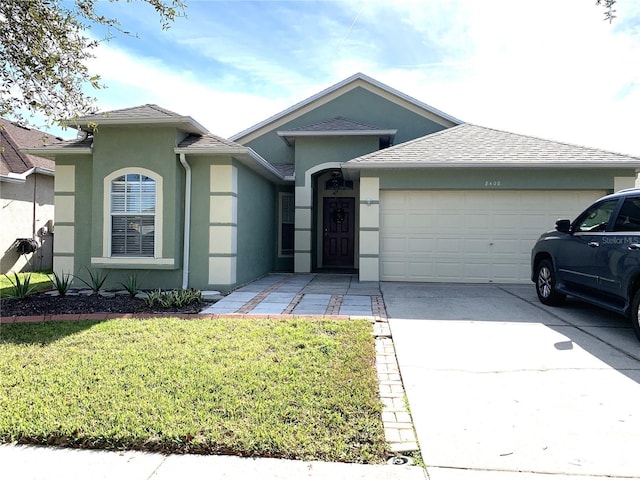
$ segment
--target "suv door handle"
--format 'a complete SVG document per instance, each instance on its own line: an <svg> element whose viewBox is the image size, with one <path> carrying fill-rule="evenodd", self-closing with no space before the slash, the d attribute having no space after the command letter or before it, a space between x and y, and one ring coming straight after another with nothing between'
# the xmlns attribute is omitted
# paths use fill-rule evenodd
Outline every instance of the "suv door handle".
<svg viewBox="0 0 640 480"><path fill-rule="evenodd" d="M592 241L588 243L588 246L593 248L598 247L600 246L599 242L595 241Z"/></svg>
<svg viewBox="0 0 640 480"><path fill-rule="evenodd" d="M635 243L628 245L628 250L633 250L631 251L640 250L640 244L636 243Z"/></svg>

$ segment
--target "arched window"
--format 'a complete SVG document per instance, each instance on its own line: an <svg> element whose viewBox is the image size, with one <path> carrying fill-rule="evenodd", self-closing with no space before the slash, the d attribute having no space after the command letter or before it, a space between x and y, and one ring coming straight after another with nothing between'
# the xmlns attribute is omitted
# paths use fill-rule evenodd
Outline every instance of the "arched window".
<svg viewBox="0 0 640 480"><path fill-rule="evenodd" d="M127 173L114 178L110 183L110 192L111 246L110 257L155 257L156 199L156 181L152 178L140 173Z"/></svg>

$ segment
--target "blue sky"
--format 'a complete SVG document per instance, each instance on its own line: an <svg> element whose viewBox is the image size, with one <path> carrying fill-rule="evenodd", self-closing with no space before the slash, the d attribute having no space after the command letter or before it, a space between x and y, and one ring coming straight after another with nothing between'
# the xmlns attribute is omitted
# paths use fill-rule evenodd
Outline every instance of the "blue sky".
<svg viewBox="0 0 640 480"><path fill-rule="evenodd" d="M121 4L99 3L105 12L119 17L125 29L137 33L138 38L119 36L99 47L89 69L100 75L109 88L94 93L101 111L153 103L196 119L213 133L228 137L360 71L390 86L462 120L489 127L632 154L640 155L640 1L618 0L617 17L611 25L603 20L603 10L592 0L432 0L401 1L357 0L341 1L219 1L187 0L187 18L177 20L168 31L162 31L155 13L144 3Z"/></svg>

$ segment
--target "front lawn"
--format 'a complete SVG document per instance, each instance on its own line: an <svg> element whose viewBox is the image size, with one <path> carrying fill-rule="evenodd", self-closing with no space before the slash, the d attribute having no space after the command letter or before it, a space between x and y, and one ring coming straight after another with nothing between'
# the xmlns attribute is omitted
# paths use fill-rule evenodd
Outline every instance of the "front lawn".
<svg viewBox="0 0 640 480"><path fill-rule="evenodd" d="M0 340L0 441L63 445L87 448L136 449L169 452L228 454L367 463L383 463L386 451L375 368L375 349L369 321L218 319L185 320L162 318L1 325Z"/></svg>

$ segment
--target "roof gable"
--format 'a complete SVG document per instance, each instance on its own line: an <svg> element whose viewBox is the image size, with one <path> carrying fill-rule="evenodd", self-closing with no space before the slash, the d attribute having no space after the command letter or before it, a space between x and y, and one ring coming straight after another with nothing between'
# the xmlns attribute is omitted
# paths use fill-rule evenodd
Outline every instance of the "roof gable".
<svg viewBox="0 0 640 480"><path fill-rule="evenodd" d="M468 124L464 124L456 127L444 130L351 160L344 165L348 168L431 167L464 166L477 167L498 166L523 167L531 166L548 167L559 166L640 167L640 158L598 149L564 143Z"/></svg>
<svg viewBox="0 0 640 480"><path fill-rule="evenodd" d="M244 144L272 130L276 129L317 108L359 87L367 90L445 127L449 127L460 124L461 121L425 103L415 99L376 80L361 73L358 73L346 79L249 128L230 137L230 139Z"/></svg>

